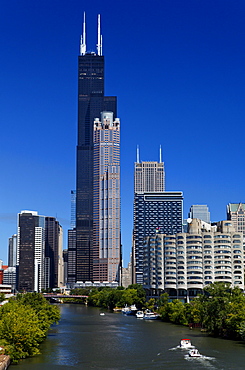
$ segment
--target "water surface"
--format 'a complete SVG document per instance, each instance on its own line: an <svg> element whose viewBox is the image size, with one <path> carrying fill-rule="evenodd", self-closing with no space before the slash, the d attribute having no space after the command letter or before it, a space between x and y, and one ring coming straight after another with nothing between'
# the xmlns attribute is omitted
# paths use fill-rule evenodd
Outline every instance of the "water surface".
<svg viewBox="0 0 245 370"><path fill-rule="evenodd" d="M218 369L245 369L245 343L208 337L197 329L193 330L184 327L158 321L146 321L129 316L125 316L120 313L112 313L105 311L105 315L101 317L99 309L73 304L60 305L61 313L61 319L59 325L53 327L41 348L42 354L38 356L24 360L17 366L11 365L9 370L27 370L104 369L112 370L165 369ZM190 359L187 355L187 351L177 348L181 338L190 338L192 342L198 349L203 356L201 359Z"/></svg>

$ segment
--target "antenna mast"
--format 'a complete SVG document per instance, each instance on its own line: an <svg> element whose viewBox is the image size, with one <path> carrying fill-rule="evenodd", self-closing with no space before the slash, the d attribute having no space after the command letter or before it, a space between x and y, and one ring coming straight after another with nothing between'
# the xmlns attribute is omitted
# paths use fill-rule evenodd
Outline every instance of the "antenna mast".
<svg viewBox="0 0 245 370"><path fill-rule="evenodd" d="M139 145L137 145L137 160L136 158L137 163L140 163L140 158L139 149Z"/></svg>
<svg viewBox="0 0 245 370"><path fill-rule="evenodd" d="M80 55L85 55L86 53L86 26L85 15L85 11L84 13L83 30L83 34L81 35L80 46Z"/></svg>
<svg viewBox="0 0 245 370"><path fill-rule="evenodd" d="M101 32L100 17L100 13L98 16L98 36L97 51L98 55L101 56L102 54L102 37Z"/></svg>
<svg viewBox="0 0 245 370"><path fill-rule="evenodd" d="M162 163L162 149L160 144L160 163Z"/></svg>

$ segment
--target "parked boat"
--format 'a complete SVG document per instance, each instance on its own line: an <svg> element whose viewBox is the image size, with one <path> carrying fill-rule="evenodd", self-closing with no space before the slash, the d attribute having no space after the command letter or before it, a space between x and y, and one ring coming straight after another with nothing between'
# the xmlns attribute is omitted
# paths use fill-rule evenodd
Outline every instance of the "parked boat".
<svg viewBox="0 0 245 370"><path fill-rule="evenodd" d="M191 343L191 340L189 339L181 339L180 344L180 346L179 344L180 348L182 348L186 349L191 348L193 347Z"/></svg>
<svg viewBox="0 0 245 370"><path fill-rule="evenodd" d="M159 319L159 314L155 312L149 311L151 310L146 310L144 314L144 315L143 319L150 320L154 320Z"/></svg>
<svg viewBox="0 0 245 370"><path fill-rule="evenodd" d="M122 310L122 313L125 315L136 315L137 309L135 305L130 305L132 306L127 307L129 306L125 306Z"/></svg>
<svg viewBox="0 0 245 370"><path fill-rule="evenodd" d="M144 316L144 312L142 311L137 311L136 316L138 318L142 318L143 320Z"/></svg>
<svg viewBox="0 0 245 370"><path fill-rule="evenodd" d="M202 357L202 356L197 349L191 349L188 354L189 354L189 357Z"/></svg>

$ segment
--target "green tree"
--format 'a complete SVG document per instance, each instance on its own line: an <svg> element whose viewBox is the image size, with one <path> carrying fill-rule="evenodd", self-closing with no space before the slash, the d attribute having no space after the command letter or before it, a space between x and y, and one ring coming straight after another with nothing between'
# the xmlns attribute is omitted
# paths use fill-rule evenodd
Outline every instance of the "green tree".
<svg viewBox="0 0 245 370"><path fill-rule="evenodd" d="M39 345L45 337L45 332L41 328L39 319L36 313L31 306L26 306L22 305L17 302L6 303L3 307L2 306L0 323L1 343L5 349L7 354L9 354L14 362L18 362L19 359L35 355L39 353Z"/></svg>

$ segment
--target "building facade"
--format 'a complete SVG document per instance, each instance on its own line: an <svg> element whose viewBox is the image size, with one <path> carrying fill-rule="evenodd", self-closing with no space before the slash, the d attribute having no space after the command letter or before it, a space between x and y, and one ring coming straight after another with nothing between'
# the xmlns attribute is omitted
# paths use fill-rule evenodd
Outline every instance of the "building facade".
<svg viewBox="0 0 245 370"><path fill-rule="evenodd" d="M134 283L143 284L143 250L144 240L146 236L153 236L158 229L161 233L174 234L182 232L183 206L183 192L164 192L162 193L151 193L135 194L134 199L134 219L133 242L134 275Z"/></svg>
<svg viewBox="0 0 245 370"><path fill-rule="evenodd" d="M236 231L241 232L242 232L245 237L245 204L243 203L229 203L227 206L227 220L231 220L234 226Z"/></svg>
<svg viewBox="0 0 245 370"><path fill-rule="evenodd" d="M22 211L18 216L18 254L17 258L18 268L18 291L24 291L31 292L35 291L40 292L44 287L44 269L45 247L45 216L39 216L37 212L29 211Z"/></svg>
<svg viewBox="0 0 245 370"><path fill-rule="evenodd" d="M160 294L164 291L169 293L171 297L178 298L186 300L197 295L206 285L216 282L222 282L231 284L231 287L238 287L243 290L244 288L244 278L243 237L242 233L237 232L230 221L222 221L213 226L197 219L193 219L189 225L189 229L188 233L178 233L174 235L169 235L158 233L145 239L144 252L144 287L147 289L150 296L156 296Z"/></svg>
<svg viewBox="0 0 245 370"><path fill-rule="evenodd" d="M63 230L61 226L57 220L53 217L45 217L45 289L50 288L55 288L63 286L64 282L63 269L64 268L63 263Z"/></svg>
<svg viewBox="0 0 245 370"><path fill-rule="evenodd" d="M196 218L202 220L207 223L210 223L210 213L207 205L192 205L190 209L188 217L192 219Z"/></svg>
<svg viewBox="0 0 245 370"><path fill-rule="evenodd" d="M118 118L113 119L113 112L101 112L101 120L95 118L94 125L94 184L93 213L93 280L102 282L106 281L111 282L115 281L120 282L121 259L121 238L120 231L121 227L120 206L120 122Z"/></svg>
<svg viewBox="0 0 245 370"><path fill-rule="evenodd" d="M93 172L94 166L94 150L93 137L94 119L100 116L101 112L106 111L113 112L115 118L117 115L117 101L116 97L104 95L104 57L102 54L102 45L100 31L100 15L98 18L98 39L97 52L86 52L86 26L84 18L83 31L80 47L80 54L78 58L78 132L77 155L76 180L76 281L93 281L93 214L93 184L94 176Z"/></svg>

